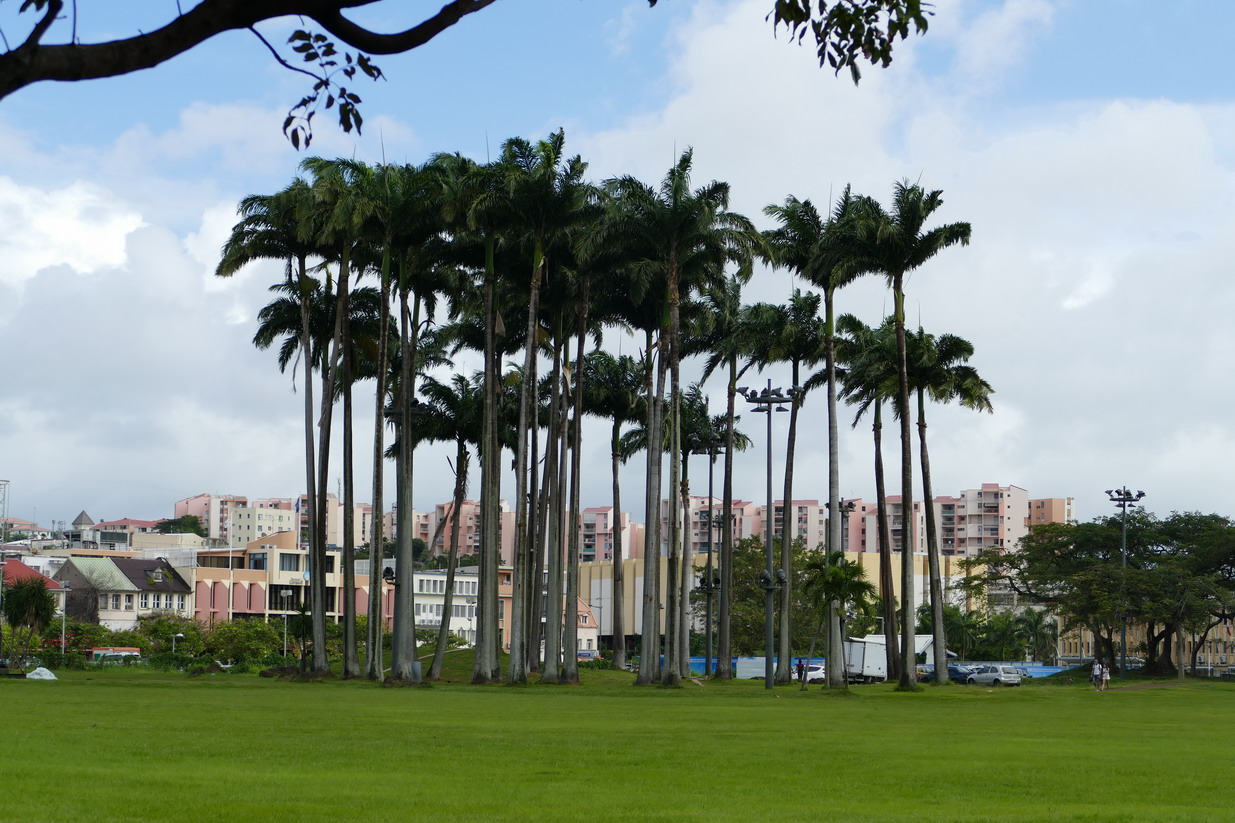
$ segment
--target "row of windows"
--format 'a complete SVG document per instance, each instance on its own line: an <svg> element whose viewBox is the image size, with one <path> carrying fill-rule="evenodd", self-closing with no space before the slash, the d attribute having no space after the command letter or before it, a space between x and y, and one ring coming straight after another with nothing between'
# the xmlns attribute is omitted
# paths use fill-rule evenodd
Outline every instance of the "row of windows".
<svg viewBox="0 0 1235 823"><path fill-rule="evenodd" d="M415 616L432 616L441 617L443 612L443 604L423 604L417 603L415 606ZM476 609L474 605L466 605L452 604L452 617L473 619L475 616Z"/></svg>
<svg viewBox="0 0 1235 823"><path fill-rule="evenodd" d="M422 578L417 581L417 591L421 593L430 593L445 594L446 587L444 578L440 579L426 579ZM478 591L478 581L459 580L455 579L454 594L475 595Z"/></svg>
<svg viewBox="0 0 1235 823"><path fill-rule="evenodd" d="M177 595L158 593L140 592L140 608L144 610L151 609L155 610L170 609L184 610L186 606L186 595L182 594ZM134 594L104 594L99 596L99 609L104 610L115 610L134 611Z"/></svg>

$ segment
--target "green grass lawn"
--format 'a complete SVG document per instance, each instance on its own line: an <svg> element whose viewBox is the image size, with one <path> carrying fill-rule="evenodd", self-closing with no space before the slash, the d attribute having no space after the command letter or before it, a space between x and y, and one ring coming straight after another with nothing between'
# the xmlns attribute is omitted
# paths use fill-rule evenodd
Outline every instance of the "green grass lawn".
<svg viewBox="0 0 1235 823"><path fill-rule="evenodd" d="M900 695L886 685L853 688L851 699L784 686L769 695L758 682L691 684L678 691L634 687L626 672L585 672L583 687L472 687L458 683L415 689L382 688L365 682L292 683L232 674L201 677L121 668L63 674L58 682L0 680L4 753L0 767L0 820L261 820L413 820L1058 821L1214 821L1235 819L1235 802L1224 792L1230 783L1235 686L1210 682L1094 693L1083 684L998 690L953 686ZM471 662L466 654L451 654L448 675L463 679Z"/></svg>

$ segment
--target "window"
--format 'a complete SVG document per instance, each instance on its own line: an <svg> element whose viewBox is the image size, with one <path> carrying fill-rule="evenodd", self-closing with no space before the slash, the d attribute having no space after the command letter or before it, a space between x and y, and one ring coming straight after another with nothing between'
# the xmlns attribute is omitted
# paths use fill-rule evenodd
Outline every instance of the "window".
<svg viewBox="0 0 1235 823"><path fill-rule="evenodd" d="M124 609L127 611L134 611L134 596L131 594L126 594L124 597Z"/></svg>
<svg viewBox="0 0 1235 823"><path fill-rule="evenodd" d="M108 595L99 595L99 606L100 610L105 610L108 608L109 600Z"/></svg>
<svg viewBox="0 0 1235 823"><path fill-rule="evenodd" d="M280 571L291 572L299 571L299 556L295 554L280 553L279 557L280 565Z"/></svg>
<svg viewBox="0 0 1235 823"><path fill-rule="evenodd" d="M149 608L149 594L146 592L142 592L140 595L140 609L145 610Z"/></svg>
<svg viewBox="0 0 1235 823"><path fill-rule="evenodd" d="M158 610L162 609L162 597L161 593L153 593L153 609Z"/></svg>
<svg viewBox="0 0 1235 823"><path fill-rule="evenodd" d="M267 570L267 552L261 552L259 553L253 553L249 555L249 568L255 570Z"/></svg>
<svg viewBox="0 0 1235 823"><path fill-rule="evenodd" d="M186 607L186 595L182 594L177 596L177 610L184 611Z"/></svg>
<svg viewBox="0 0 1235 823"><path fill-rule="evenodd" d="M111 597L111 608L114 610L120 610L120 594L112 594Z"/></svg>
<svg viewBox="0 0 1235 823"><path fill-rule="evenodd" d="M580 623L583 625L587 625L589 622L589 618L587 614L579 614Z"/></svg>

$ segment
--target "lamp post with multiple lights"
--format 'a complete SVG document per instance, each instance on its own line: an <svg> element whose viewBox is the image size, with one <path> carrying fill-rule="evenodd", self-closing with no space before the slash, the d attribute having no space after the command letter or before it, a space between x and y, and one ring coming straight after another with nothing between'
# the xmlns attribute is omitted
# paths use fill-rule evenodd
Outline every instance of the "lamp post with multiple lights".
<svg viewBox="0 0 1235 823"><path fill-rule="evenodd" d="M719 574L714 565L713 553L715 548L714 531L716 524L714 498L714 466L716 457L725 452L714 439L692 451L692 454L704 455L708 456L708 505L705 511L699 514L702 522L706 514L707 550L706 567L697 589L705 594L705 625L706 649L704 671L706 678L711 676L714 653L713 634L713 597L720 587Z"/></svg>
<svg viewBox="0 0 1235 823"><path fill-rule="evenodd" d="M1124 578L1127 566L1127 508L1135 508L1138 502L1145 496L1145 492L1138 490L1135 494L1126 487L1105 491L1112 503L1121 510L1121 570L1120 591L1121 643L1121 660L1120 677L1127 677L1127 621Z"/></svg>
<svg viewBox="0 0 1235 823"><path fill-rule="evenodd" d="M772 412L788 412L784 404L792 402L796 389L790 389L787 393L780 388L773 388L769 379L766 388L759 390L743 387L738 390L748 402L754 406L754 413L767 413L767 464L766 468L767 496L765 515L765 570L760 574L759 585L765 592L765 689L774 689L774 624L775 594L783 585L786 576L784 569L774 569L773 536L772 444Z"/></svg>

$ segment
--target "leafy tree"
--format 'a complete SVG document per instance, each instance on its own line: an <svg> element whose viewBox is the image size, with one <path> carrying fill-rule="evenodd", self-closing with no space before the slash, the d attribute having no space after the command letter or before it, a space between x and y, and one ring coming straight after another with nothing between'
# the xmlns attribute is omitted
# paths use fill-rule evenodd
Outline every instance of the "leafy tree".
<svg viewBox="0 0 1235 823"><path fill-rule="evenodd" d="M765 594L759 583L759 575L765 569L764 546L762 537L747 537L734 545L732 570L733 578L732 628L733 654L743 656L764 654L764 620ZM791 650L805 649L817 624L817 601L803 589L804 570L809 567L808 560L819 555L816 551L807 550L801 540L794 540L791 553L793 573L796 577L790 619ZM697 603L701 602L703 594L696 590L691 597Z"/></svg>
<svg viewBox="0 0 1235 823"><path fill-rule="evenodd" d="M160 613L139 617L137 632L143 639L139 646L147 656L171 651L173 646L172 638L179 634L184 636L175 638L175 648L178 654L195 655L199 654L206 648L201 626L191 618L177 616L169 613Z"/></svg>
<svg viewBox="0 0 1235 823"><path fill-rule="evenodd" d="M184 515L177 518L159 521L155 526L156 532L162 534L193 534L203 537L207 537L206 531L197 515Z"/></svg>
<svg viewBox="0 0 1235 823"><path fill-rule="evenodd" d="M9 581L4 584L3 597L3 616L11 630L10 648L8 654L11 663L15 660L19 666L24 664L35 635L40 632L52 621L56 611L54 597L48 589L44 578L32 576Z"/></svg>
<svg viewBox="0 0 1235 823"><path fill-rule="evenodd" d="M274 626L261 620L237 619L217 623L205 638L205 649L219 659L227 661L251 661L280 651L282 647L282 635Z"/></svg>

